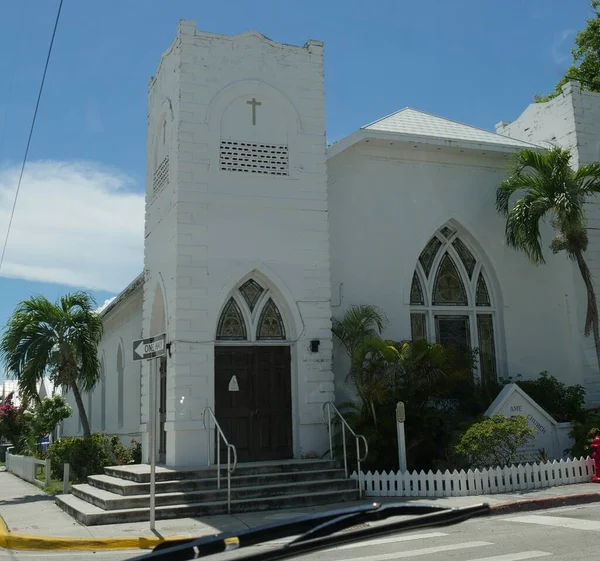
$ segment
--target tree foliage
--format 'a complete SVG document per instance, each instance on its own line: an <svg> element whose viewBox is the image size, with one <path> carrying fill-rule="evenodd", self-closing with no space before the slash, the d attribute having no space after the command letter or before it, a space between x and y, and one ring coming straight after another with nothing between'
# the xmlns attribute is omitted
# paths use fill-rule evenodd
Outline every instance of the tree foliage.
<svg viewBox="0 0 600 561"><path fill-rule="evenodd" d="M47 374L54 385L73 392L81 420L85 437L90 437L89 424L80 391L91 392L99 381L99 366L97 347L103 332L102 320L95 311L95 301L89 293L77 292L62 296L55 304L40 295L19 303L10 318L0 343L0 357L5 364L7 375L19 380L19 389L23 396L35 401L39 400L37 386Z"/></svg>
<svg viewBox="0 0 600 561"><path fill-rule="evenodd" d="M45 398L35 405L33 412L31 414L32 418L31 423L33 431L36 437L52 433L58 424L71 416L72 411L65 398L60 395L56 394L53 396Z"/></svg>
<svg viewBox="0 0 600 561"><path fill-rule="evenodd" d="M5 398L0 405L0 438L14 445L14 449L13 453L21 453L22 441L23 437L26 433L25 414L25 406L22 404L18 406L14 404L14 395L11 391Z"/></svg>
<svg viewBox="0 0 600 561"><path fill-rule="evenodd" d="M113 465L125 465L134 463L137 459L141 460L137 443L132 443L131 447L124 446L118 436L110 437L101 433L95 433L89 438L69 437L63 438L51 444L48 451L48 457L50 458L53 477L62 480L64 464L69 462L71 471L70 476L72 481L76 483L85 482L88 476L103 473L105 467Z"/></svg>
<svg viewBox="0 0 600 561"><path fill-rule="evenodd" d="M554 91L546 96L536 96L535 102L544 102L560 95L562 86L570 81L578 81L583 89L595 92L600 92L600 0L592 0L591 7L594 15L586 20L586 27L577 33L575 40L575 46L571 51L573 58L573 64L569 67L564 76L557 84Z"/></svg>
<svg viewBox="0 0 600 561"><path fill-rule="evenodd" d="M356 393L358 399L341 405L342 412L355 431L365 436L370 447L366 469L389 469L398 467L395 409L398 401L405 402L406 418L407 452L410 469L429 469L436 466L441 467L451 460L453 439L484 411L491 400L484 397L481 387L473 375L476 352L469 353L468 357L458 357L441 345L422 340L397 342L383 339L381 333L385 320L382 312L370 306L357 306L350 309L342 320L334 323L334 333L350 354L350 369L346 380ZM354 449L350 446L349 453L354 456Z"/></svg>
<svg viewBox="0 0 600 561"><path fill-rule="evenodd" d="M506 218L505 235L508 246L524 252L532 263L537 265L545 263L542 247L541 223L549 220L556 233L549 247L554 254L564 252L569 259L576 262L586 288L587 296L587 309L585 323L585 335L589 336L593 331L598 363L600 367L600 334L597 302L592 276L584 257L588 244L586 225L585 202L588 196L600 193L600 162L583 165L576 171L570 167L571 153L567 150L556 147L544 154L533 150L524 150L518 153L509 177L498 187L496 195L496 207L499 213ZM512 198L518 196L511 207Z"/></svg>
<svg viewBox="0 0 600 561"><path fill-rule="evenodd" d="M558 422L583 422L586 417L585 400L586 392L584 387L578 384L569 386L543 370L537 379L523 380L518 375L515 379L509 378L502 381L506 383L515 383Z"/></svg>
<svg viewBox="0 0 600 561"><path fill-rule="evenodd" d="M494 415L482 421L474 424L461 436L456 448L456 452L467 458L470 466L475 468L502 467L513 464L518 460L518 449L523 446L534 437L534 433L528 424L527 418L523 416L507 417L500 415Z"/></svg>

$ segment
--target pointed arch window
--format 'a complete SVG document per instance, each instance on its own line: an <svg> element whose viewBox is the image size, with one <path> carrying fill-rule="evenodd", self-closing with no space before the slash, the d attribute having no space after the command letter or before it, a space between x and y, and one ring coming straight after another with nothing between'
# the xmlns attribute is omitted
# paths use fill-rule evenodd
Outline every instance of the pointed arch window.
<svg viewBox="0 0 600 561"><path fill-rule="evenodd" d="M475 302L476 300L476 306L483 306L487 307L491 305L490 297L485 280L481 272L480 271L478 278L476 289Z"/></svg>
<svg viewBox="0 0 600 561"><path fill-rule="evenodd" d="M444 226L432 237L419 256L410 286L410 316L411 336L413 340L424 339L441 343L455 352L459 361L464 355L465 365L471 360L471 349L478 348L477 369L483 385L490 385L497 380L497 342L496 331L499 327L493 296L489 289L484 270L472 245L467 244L453 224Z"/></svg>
<svg viewBox="0 0 600 561"><path fill-rule="evenodd" d="M249 279L238 289L244 298L251 312L253 312L260 297L263 294L264 290L254 279Z"/></svg>
<svg viewBox="0 0 600 561"><path fill-rule="evenodd" d="M234 298L232 296L225 307L220 318L217 330L217 340L247 340L247 333L245 321L238 305Z"/></svg>
<svg viewBox="0 0 600 561"><path fill-rule="evenodd" d="M93 422L93 393L91 390L88 394L88 409L87 413L88 421L90 432L93 432L93 426L92 428Z"/></svg>
<svg viewBox="0 0 600 561"><path fill-rule="evenodd" d="M438 238L434 236L429 242L421 254L419 260L421 264L426 277L428 277L432 267L433 263L442 243Z"/></svg>
<svg viewBox="0 0 600 561"><path fill-rule="evenodd" d="M105 368L104 361L102 358L100 366L100 372L101 394L101 418L100 429L103 433L106 429L106 382L107 384Z"/></svg>
<svg viewBox="0 0 600 561"><path fill-rule="evenodd" d="M458 254L468 274L469 278L471 278L476 265L476 261L473 255L460 238L456 238L452 245Z"/></svg>
<svg viewBox="0 0 600 561"><path fill-rule="evenodd" d="M441 234L447 239L450 239L454 233L454 230L453 230L447 226L446 226L440 230Z"/></svg>
<svg viewBox="0 0 600 561"><path fill-rule="evenodd" d="M410 303L413 305L424 305L424 301L423 292L420 281L416 272L415 272L413 276L410 295Z"/></svg>
<svg viewBox="0 0 600 561"><path fill-rule="evenodd" d="M433 292L433 305L443 305L464 306L468 305L466 290L460 275L454 262L450 256L446 253L443 257L436 274Z"/></svg>
<svg viewBox="0 0 600 561"><path fill-rule="evenodd" d="M117 420L119 429L123 428L124 424L124 369L122 347L119 343L117 355L117 375L118 409Z"/></svg>
<svg viewBox="0 0 600 561"><path fill-rule="evenodd" d="M279 311L272 299L269 299L263 309L259 320L257 332L257 340L285 340L286 338L284 325Z"/></svg>

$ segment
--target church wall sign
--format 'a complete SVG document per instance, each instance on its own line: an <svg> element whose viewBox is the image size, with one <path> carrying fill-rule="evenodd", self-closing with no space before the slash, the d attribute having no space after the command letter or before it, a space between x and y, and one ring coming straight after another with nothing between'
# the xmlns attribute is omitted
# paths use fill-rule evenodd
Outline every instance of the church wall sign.
<svg viewBox="0 0 600 561"><path fill-rule="evenodd" d="M485 413L485 417L499 414L507 417L522 416L527 418L529 426L533 429L535 434L534 438L518 450L518 462L536 462L540 460L540 451L544 450L549 459L559 459L565 456L564 451L572 446L573 442L569 435L571 424L567 422L559 423L516 384L512 383L505 386Z"/></svg>

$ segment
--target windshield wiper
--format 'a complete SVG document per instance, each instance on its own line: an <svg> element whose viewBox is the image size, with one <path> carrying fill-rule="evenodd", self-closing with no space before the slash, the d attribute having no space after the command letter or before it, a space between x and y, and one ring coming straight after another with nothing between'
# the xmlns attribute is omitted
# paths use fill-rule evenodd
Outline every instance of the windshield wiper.
<svg viewBox="0 0 600 561"><path fill-rule="evenodd" d="M480 504L458 508L451 508L431 505L404 503L392 503L388 504L370 503L370 504L329 511L297 518L285 522L266 525L240 532L229 532L201 538L189 538L161 543L150 553L137 557L131 561L180 561L199 558L292 536L300 536L291 542L279 548L258 551L243 558L252 561L269 561L289 558L307 553L409 530L454 524L472 517L489 514L490 508L488 504ZM367 523L380 521L397 516L410 516L410 518L340 534L336 532Z"/></svg>

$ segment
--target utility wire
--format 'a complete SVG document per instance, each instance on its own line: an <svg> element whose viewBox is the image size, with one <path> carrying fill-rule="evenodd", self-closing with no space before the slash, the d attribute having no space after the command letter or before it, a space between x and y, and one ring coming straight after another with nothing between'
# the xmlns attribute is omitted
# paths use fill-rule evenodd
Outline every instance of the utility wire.
<svg viewBox="0 0 600 561"><path fill-rule="evenodd" d="M33 117L29 133L28 139L18 182L8 226L1 256L0 257L0 269L1 269L4 259L10 232L14 216L19 193L26 163L39 107L44 85L51 54L63 4L63 0L60 1L57 12L56 18L43 73Z"/></svg>

